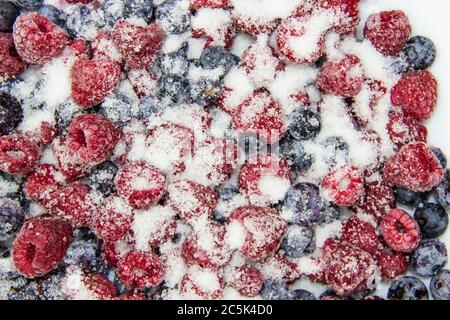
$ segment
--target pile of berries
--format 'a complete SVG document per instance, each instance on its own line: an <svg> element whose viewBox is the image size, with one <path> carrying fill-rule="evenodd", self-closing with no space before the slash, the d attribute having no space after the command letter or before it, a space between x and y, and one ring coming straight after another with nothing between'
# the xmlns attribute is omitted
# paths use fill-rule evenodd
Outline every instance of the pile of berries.
<svg viewBox="0 0 450 320"><path fill-rule="evenodd" d="M274 9L273 1L223 0L65 0L52 7L40 0L0 1L0 299L100 299L111 300L251 298L294 300L392 299L397 300L450 299L450 271L444 269L448 259L446 245L440 238L446 231L449 221L450 173L444 153L438 148L428 146L425 122L437 108L438 82L429 70L437 55L432 40L414 34L406 13L397 10L374 13L365 22L360 20L360 0L290 0ZM302 278L317 283L323 292L313 292ZM361 21L364 39L354 39ZM389 286L387 294L380 293L381 282ZM423 281L426 277L432 278L428 288Z"/></svg>

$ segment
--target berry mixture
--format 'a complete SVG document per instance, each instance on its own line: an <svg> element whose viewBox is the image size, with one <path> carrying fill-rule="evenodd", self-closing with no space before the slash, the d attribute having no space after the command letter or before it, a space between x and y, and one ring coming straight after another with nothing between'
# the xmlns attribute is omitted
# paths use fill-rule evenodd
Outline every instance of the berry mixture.
<svg viewBox="0 0 450 320"><path fill-rule="evenodd" d="M6 0L0 2L0 300L152 300L175 299L357 300L450 300L450 275L445 237L449 221L450 176L444 151L428 144L426 122L438 108L438 80L430 70L439 53L432 40L416 33L407 13L397 10L374 12L363 22L359 12L365 0L282 0L226 0Z"/></svg>

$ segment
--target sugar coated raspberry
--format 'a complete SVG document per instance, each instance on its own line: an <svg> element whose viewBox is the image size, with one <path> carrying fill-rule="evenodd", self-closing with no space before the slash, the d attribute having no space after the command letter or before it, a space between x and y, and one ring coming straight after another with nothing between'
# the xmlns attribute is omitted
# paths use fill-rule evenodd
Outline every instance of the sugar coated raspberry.
<svg viewBox="0 0 450 320"><path fill-rule="evenodd" d="M69 223L56 218L44 217L40 217L30 219L26 221L14 242L13 249L13 262L18 272L25 277L32 278L44 275L57 268L61 262L72 240L72 229Z"/></svg>
<svg viewBox="0 0 450 320"><path fill-rule="evenodd" d="M16 50L25 62L32 64L42 64L61 54L69 41L69 37L65 30L60 27L44 16L33 12L21 15L17 18L13 27L13 36Z"/></svg>
<svg viewBox="0 0 450 320"><path fill-rule="evenodd" d="M190 3L191 9L196 10L204 8L223 8L228 6L229 4L229 0L190 0Z"/></svg>
<svg viewBox="0 0 450 320"><path fill-rule="evenodd" d="M95 295L97 299L102 300L108 300L115 296L117 291L113 283L104 276L100 274L96 273L85 273L83 279L84 284L89 291Z"/></svg>
<svg viewBox="0 0 450 320"><path fill-rule="evenodd" d="M391 113L389 116L389 122L387 126L388 132L390 137L392 141L395 145L398 150L403 146L409 143L418 142L427 142L427 134L428 136L427 128L424 126L417 120L413 117L402 113Z"/></svg>
<svg viewBox="0 0 450 320"><path fill-rule="evenodd" d="M397 186L416 192L420 192L429 191L440 183L444 177L445 171L442 167L439 161L430 148L425 143L411 143L404 146L392 157L386 162L384 169L384 180Z"/></svg>
<svg viewBox="0 0 450 320"><path fill-rule="evenodd" d="M119 262L118 271L118 275L121 281L129 288L143 289L156 286L162 282L164 278L164 268L157 256L147 252L131 251L125 255L125 257Z"/></svg>
<svg viewBox="0 0 450 320"><path fill-rule="evenodd" d="M359 6L360 0L318 0L316 4L319 10L323 9L331 11L335 16L336 21L333 24L333 29L341 34L347 34L355 31L359 23L360 19L359 10Z"/></svg>
<svg viewBox="0 0 450 320"><path fill-rule="evenodd" d="M14 43L12 35L5 33L0 33L0 79L6 80L22 73L27 67L26 63L24 63L14 47Z"/></svg>
<svg viewBox="0 0 450 320"><path fill-rule="evenodd" d="M117 293L115 286L104 276L102 274L85 271L76 266L69 266L65 271L65 275L61 282L62 291L67 298L73 300L108 300L113 298Z"/></svg>
<svg viewBox="0 0 450 320"><path fill-rule="evenodd" d="M295 262L290 260L280 251L274 255L269 257L261 262L261 266L260 270L263 274L266 279L270 279L281 280L287 283L292 283L300 279L301 273L298 266Z"/></svg>
<svg viewBox="0 0 450 320"><path fill-rule="evenodd" d="M401 106L404 112L420 121L430 118L435 109L437 104L438 86L437 80L435 78L429 71L416 71L406 75L391 89L391 100L394 105Z"/></svg>
<svg viewBox="0 0 450 320"><path fill-rule="evenodd" d="M131 301L138 300L136 301L143 300L147 300L145 296L142 292L136 291L130 291L121 294L118 296L113 298L112 300L118 300Z"/></svg>
<svg viewBox="0 0 450 320"><path fill-rule="evenodd" d="M381 244L378 237L375 227L371 224L358 218L357 216L354 216L345 221L342 231L342 240L373 255L378 251Z"/></svg>
<svg viewBox="0 0 450 320"><path fill-rule="evenodd" d="M391 252L387 250L383 250L378 254L376 255L377 263L379 267L381 276L384 280L389 281L393 280L403 275L407 272L409 266L409 262L408 258L405 254L398 252Z"/></svg>
<svg viewBox="0 0 450 320"><path fill-rule="evenodd" d="M191 267L188 271L183 277L181 281L181 292L186 299L201 299L210 300L221 299L225 285L225 281L222 275L215 271L198 267Z"/></svg>
<svg viewBox="0 0 450 320"><path fill-rule="evenodd" d="M370 40L374 47L383 54L390 56L395 56L399 54L403 47L409 39L411 35L411 27L408 18L403 11L395 10L390 11L383 11L372 15L367 19L364 30L364 35L366 39Z"/></svg>
<svg viewBox="0 0 450 320"><path fill-rule="evenodd" d="M119 65L107 57L102 57L92 60L91 60L84 56L80 56L73 65L71 71L71 88L73 100L80 106L84 108L89 108L101 103L108 94L111 93L118 83L120 79L121 70Z"/></svg>
<svg viewBox="0 0 450 320"><path fill-rule="evenodd" d="M259 5L263 5L263 3L250 3L244 0L239 0L237 1L232 1L233 7L231 11L233 23L236 29L254 36L264 33L270 34L277 26L277 17L261 13L259 13L258 8Z"/></svg>
<svg viewBox="0 0 450 320"><path fill-rule="evenodd" d="M378 222L379 221L394 208L396 203L395 200L393 190L390 186L382 182L378 181L372 181L364 184L364 189L362 197L360 202L357 206L363 213L368 214L375 218Z"/></svg>
<svg viewBox="0 0 450 320"><path fill-rule="evenodd" d="M350 206L355 204L360 198L363 192L363 178L359 169L355 167L343 166L329 173L322 181L322 186L328 198L337 205L342 206Z"/></svg>
<svg viewBox="0 0 450 320"><path fill-rule="evenodd" d="M0 139L0 171L2 171L11 174L25 174L34 170L37 165L41 152L40 146L22 136L2 136Z"/></svg>
<svg viewBox="0 0 450 320"><path fill-rule="evenodd" d="M67 141L60 137L53 141L52 148L58 163L58 169L64 176L68 181L73 181L78 179L87 175L90 165L88 164L71 151L67 145Z"/></svg>
<svg viewBox="0 0 450 320"><path fill-rule="evenodd" d="M399 252L409 253L415 250L419 244L421 237L420 228L416 220L405 211L398 209L393 209L383 220L380 225L381 232L386 243L392 249Z"/></svg>
<svg viewBox="0 0 450 320"><path fill-rule="evenodd" d="M115 242L103 242L101 246L101 250L103 259L106 264L113 267L117 267L120 261L128 252L133 251L135 247L135 243L127 237L126 238Z"/></svg>
<svg viewBox="0 0 450 320"><path fill-rule="evenodd" d="M116 179L116 185L119 195L125 198L133 208L140 209L147 209L154 205L159 201L166 191L167 185L166 178L164 174L154 167L149 165L142 161L138 161L124 165L117 174Z"/></svg>
<svg viewBox="0 0 450 320"><path fill-rule="evenodd" d="M257 296L263 287L264 279L263 275L256 267L248 265L237 267L232 270L231 281L231 285L242 295L248 297L253 297Z"/></svg>
<svg viewBox="0 0 450 320"><path fill-rule="evenodd" d="M121 63L122 57L120 53L113 43L112 34L108 31L100 31L94 40L91 44L92 50L93 55L95 58L106 57L115 62Z"/></svg>
<svg viewBox="0 0 450 320"><path fill-rule="evenodd" d="M72 152L85 162L93 165L98 164L106 160L112 153L120 138L121 133L110 120L103 116L96 114L84 114L75 118L68 128L68 132L66 138L66 142L71 152Z"/></svg>
<svg viewBox="0 0 450 320"><path fill-rule="evenodd" d="M49 198L51 193L55 191L60 187L61 187L64 180L63 176L59 173L56 167L50 164L42 164L28 177L25 183L24 187L24 191L26 195L29 199L45 203Z"/></svg>

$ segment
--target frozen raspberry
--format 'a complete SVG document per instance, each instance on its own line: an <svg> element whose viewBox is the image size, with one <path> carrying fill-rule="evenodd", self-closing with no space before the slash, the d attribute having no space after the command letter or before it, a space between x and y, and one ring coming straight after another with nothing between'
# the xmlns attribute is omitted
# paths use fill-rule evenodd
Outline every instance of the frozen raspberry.
<svg viewBox="0 0 450 320"><path fill-rule="evenodd" d="M411 36L411 27L408 18L403 11L394 10L392 11L383 11L369 16L366 22L364 30L364 37L370 41L376 49L385 55L390 56L397 56Z"/></svg>
<svg viewBox="0 0 450 320"><path fill-rule="evenodd" d="M257 296L263 287L264 279L262 274L256 267L248 265L237 267L232 270L232 279L230 285L236 289L241 295L248 297L253 297Z"/></svg>
<svg viewBox="0 0 450 320"><path fill-rule="evenodd" d="M88 171L90 167L87 163L83 161L70 150L69 149L65 141L61 138L58 138L53 141L52 148L58 162L58 169L64 176L67 180L72 181L76 180L87 175Z"/></svg>
<svg viewBox="0 0 450 320"><path fill-rule="evenodd" d="M264 1L254 2L249 2L245 0L235 0L231 2L233 6L231 10L233 24L237 30L254 36L265 33L266 34L270 34L276 27L278 23L277 17L268 15L263 13L264 12L259 13L259 6L263 6L265 5Z"/></svg>
<svg viewBox="0 0 450 320"><path fill-rule="evenodd" d="M69 37L65 30L54 23L46 17L36 13L26 13L17 18L13 27L13 36L16 50L25 62L32 64L42 64L61 54L69 41Z"/></svg>
<svg viewBox="0 0 450 320"><path fill-rule="evenodd" d="M72 4L87 4L93 1L94 0L65 0L65 2Z"/></svg>
<svg viewBox="0 0 450 320"><path fill-rule="evenodd" d="M85 114L76 117L70 125L66 137L66 143L70 150L81 159L87 163L93 165L98 164L106 160L112 153L120 138L121 133L119 131L111 121L105 117L97 114Z"/></svg>
<svg viewBox="0 0 450 320"><path fill-rule="evenodd" d="M25 277L32 278L44 275L57 268L61 262L72 240L72 229L69 223L62 220L48 217L40 217L30 219L26 221L14 242L13 249L13 262L18 272Z"/></svg>
<svg viewBox="0 0 450 320"><path fill-rule="evenodd" d="M101 103L108 94L112 92L117 85L120 79L121 70L119 65L107 57L101 57L94 60L91 60L84 56L81 56L73 65L71 71L71 82L72 98L77 104L83 108L89 108Z"/></svg>
<svg viewBox="0 0 450 320"><path fill-rule="evenodd" d="M167 184L166 177L159 170L154 167L149 165L142 161L127 164L120 169L116 177L116 185L119 195L125 198L133 208L140 209L147 209L156 204L166 192Z"/></svg>
<svg viewBox="0 0 450 320"><path fill-rule="evenodd" d="M346 55L345 57L339 60L326 62L323 67L317 78L316 83L318 87L327 93L347 97L351 97L357 95L361 90L364 80L364 72L362 64L359 58L353 55Z"/></svg>
<svg viewBox="0 0 450 320"><path fill-rule="evenodd" d="M116 295L116 289L113 283L104 276L100 274L94 273L85 273L82 280L87 289L95 295L97 299L102 300L108 300L112 298Z"/></svg>
<svg viewBox="0 0 450 320"><path fill-rule="evenodd" d="M389 281L393 280L403 275L407 272L409 265L408 257L404 254L399 252L392 252L384 250L377 254L376 257L380 272L381 275L384 280Z"/></svg>
<svg viewBox="0 0 450 320"><path fill-rule="evenodd" d="M108 31L102 30L97 34L96 38L92 41L91 45L92 51L94 58L106 57L113 61L117 63L122 63L122 57L120 53L114 44L111 33Z"/></svg>
<svg viewBox="0 0 450 320"><path fill-rule="evenodd" d="M184 275L181 281L181 292L186 299L196 299L201 298L207 300L212 300L221 299L225 285L225 281L222 275L212 270L207 269L203 269L199 267L193 267Z"/></svg>
<svg viewBox="0 0 450 320"><path fill-rule="evenodd" d="M122 294L118 296L113 298L112 300L116 300L131 301L147 300L145 296L142 292L138 291L131 291L123 293Z"/></svg>
<svg viewBox="0 0 450 320"><path fill-rule="evenodd" d="M378 222L394 208L396 203L395 200L393 190L390 186L378 181L372 181L374 182L365 183L363 195L360 202L357 206L363 213L368 214L374 217Z"/></svg>
<svg viewBox="0 0 450 320"><path fill-rule="evenodd" d="M438 85L437 81L429 71L417 71L406 75L391 89L391 100L394 106L401 106L404 112L420 121L428 119L434 111L437 105Z"/></svg>
<svg viewBox="0 0 450 320"><path fill-rule="evenodd" d="M158 76L144 69L132 69L128 71L127 76L135 92L140 98L147 97L147 101L153 101L155 100L148 96L156 96L157 90L158 80Z"/></svg>
<svg viewBox="0 0 450 320"><path fill-rule="evenodd" d="M373 284L376 274L376 263L373 259L370 254L360 249L347 244L342 244L334 251L329 255L325 274L326 282L339 296L346 296L359 290L364 289Z"/></svg>
<svg viewBox="0 0 450 320"><path fill-rule="evenodd" d="M261 263L261 270L265 278L280 280L287 283L292 283L300 279L301 273L297 264L293 262L288 260L284 254L279 252L274 255L269 257Z"/></svg>
<svg viewBox="0 0 450 320"><path fill-rule="evenodd" d="M398 149L407 144L414 142L427 142L427 134L428 136L427 128L414 118L410 116L400 113L391 113L389 116L389 122L387 126L388 132L390 137L392 141Z"/></svg>
<svg viewBox="0 0 450 320"><path fill-rule="evenodd" d="M119 197L112 196L105 200L105 202L95 212L92 217L91 226L98 236L103 240L109 242L115 242L125 237L129 233L133 219L133 212L131 207L126 202L126 201Z"/></svg>
<svg viewBox="0 0 450 320"><path fill-rule="evenodd" d="M49 199L46 203L46 207L49 209L50 213L58 215L68 219L72 224L74 226L85 226L89 225L92 216L95 210L95 206L93 202L92 196L90 193L90 189L87 185L80 183L74 183L61 187L50 195Z"/></svg>
<svg viewBox="0 0 450 320"><path fill-rule="evenodd" d="M121 53L125 61L131 68L142 69L146 68L153 64L157 54L162 46L165 34L162 28L156 23L154 23L148 26L142 26L134 25L124 20L120 20L115 25L112 32L114 43Z"/></svg>
<svg viewBox="0 0 450 320"><path fill-rule="evenodd" d="M2 136L0 139L0 171L2 171L11 174L25 174L34 170L39 160L41 152L39 145L21 136Z"/></svg>
<svg viewBox="0 0 450 320"><path fill-rule="evenodd" d="M236 131L240 133L257 135L260 139L265 139L268 144L276 142L284 135L286 123L285 115L281 107L268 92L264 91L254 93L242 103L238 106L233 118L233 126Z"/></svg>
<svg viewBox="0 0 450 320"><path fill-rule="evenodd" d="M76 56L80 56L84 54L89 55L90 55L90 48L86 41L80 38L76 39L74 39L70 44L70 48L75 55Z"/></svg>
<svg viewBox="0 0 450 320"><path fill-rule="evenodd" d="M444 177L445 171L441 166L440 162L429 147L423 143L411 143L404 146L392 157L386 162L384 169L384 180L389 183L416 192L422 192L429 191L440 183Z"/></svg>
<svg viewBox="0 0 450 320"><path fill-rule="evenodd" d="M191 9L196 10L204 8L224 8L228 6L229 4L229 0L190 0L190 3Z"/></svg>
<svg viewBox="0 0 450 320"><path fill-rule="evenodd" d="M168 188L169 196L169 203L173 209L176 211L180 218L189 221L194 220L203 216L211 216L218 202L218 198L217 195L213 189L191 181L185 181L181 180L170 184Z"/></svg>
<svg viewBox="0 0 450 320"><path fill-rule="evenodd" d="M263 259L277 251L281 243L283 236L287 229L287 226L285 222L280 216L276 209L253 206L245 206L237 209L232 212L228 219L229 223L233 223L235 221L241 225L245 234L245 238L240 250L248 259L257 261Z"/></svg>
<svg viewBox="0 0 450 320"><path fill-rule="evenodd" d="M147 252L135 251L131 251L125 255L125 257L119 262L118 269L118 274L119 278L125 286L129 288L142 289L156 286L164 280L164 268L157 256Z"/></svg>
<svg viewBox="0 0 450 320"><path fill-rule="evenodd" d="M115 242L103 242L101 246L101 250L103 259L106 264L113 267L117 267L120 261L127 253L135 249L135 244L130 239L126 238Z"/></svg>
<svg viewBox="0 0 450 320"><path fill-rule="evenodd" d="M356 30L360 20L359 11L359 6L360 0L318 0L316 6L320 9L331 10L338 19L333 25L333 29L341 34L345 34L350 33Z"/></svg>
<svg viewBox="0 0 450 320"><path fill-rule="evenodd" d="M39 202L44 203L49 200L50 194L55 191L62 186L63 178L58 171L56 167L50 164L42 164L28 177L25 183L24 188L24 192L28 199L34 200Z"/></svg>
<svg viewBox="0 0 450 320"><path fill-rule="evenodd" d="M40 126L39 133L39 138L41 143L45 145L52 143L56 136L57 132L55 126L49 123L50 122L43 121Z"/></svg>
<svg viewBox="0 0 450 320"><path fill-rule="evenodd" d="M342 231L342 240L350 244L355 247L359 248L373 255L378 251L381 244L380 243L375 227L369 223L360 219L356 216L352 216L352 217L346 220L343 226Z"/></svg>
<svg viewBox="0 0 450 320"><path fill-rule="evenodd" d="M416 220L405 211L398 209L393 209L383 220L380 225L381 232L386 243L392 249L399 252L410 253L416 249L421 239L420 228Z"/></svg>
<svg viewBox="0 0 450 320"><path fill-rule="evenodd" d="M334 203L339 206L352 206L359 200L363 192L363 178L359 168L345 166L331 172L322 180L322 186L328 198Z"/></svg>
<svg viewBox="0 0 450 320"><path fill-rule="evenodd" d="M276 203L283 200L290 186L290 168L286 160L278 158L275 154L268 154L266 155L259 155L246 161L240 169L238 179L238 184L241 191L250 201L252 203L257 203L266 204Z"/></svg>
<svg viewBox="0 0 450 320"><path fill-rule="evenodd" d="M0 79L6 80L22 73L27 67L26 63L24 63L14 47L14 43L12 35L5 33L0 33Z"/></svg>

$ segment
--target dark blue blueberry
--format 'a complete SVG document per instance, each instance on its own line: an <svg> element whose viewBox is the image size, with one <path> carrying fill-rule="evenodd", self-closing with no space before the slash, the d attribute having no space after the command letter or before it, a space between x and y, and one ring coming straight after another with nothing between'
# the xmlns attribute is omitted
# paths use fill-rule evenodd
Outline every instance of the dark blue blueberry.
<svg viewBox="0 0 450 320"><path fill-rule="evenodd" d="M106 198L110 195L115 192L115 184L114 180L118 170L118 166L113 163L114 162L109 161L105 161L92 169L91 173L88 177L88 183L92 189L101 192Z"/></svg>
<svg viewBox="0 0 450 320"><path fill-rule="evenodd" d="M441 149L436 147L432 147L431 149L432 151L438 159L441 165L444 169L447 167L447 159L445 155Z"/></svg>
<svg viewBox="0 0 450 320"><path fill-rule="evenodd" d="M163 103L172 104L177 104L175 105L181 104L187 101L189 94L189 84L187 80L181 77L172 75L167 75L161 77L158 83L158 96L162 101Z"/></svg>
<svg viewBox="0 0 450 320"><path fill-rule="evenodd" d="M410 261L410 267L412 271L421 276L432 276L436 274L446 264L448 260L446 247L444 243L437 239L430 239L421 241L418 247L411 256Z"/></svg>
<svg viewBox="0 0 450 320"><path fill-rule="evenodd" d="M319 296L319 300L326 300L330 298L336 298L340 300L343 299L332 290L326 290Z"/></svg>
<svg viewBox="0 0 450 320"><path fill-rule="evenodd" d="M358 290L350 295L349 298L353 300L363 300L368 296L372 295L374 293L375 289L363 288L365 289Z"/></svg>
<svg viewBox="0 0 450 320"><path fill-rule="evenodd" d="M72 265L77 266L84 269L92 270L96 270L101 262L100 253L98 242L90 241L78 240L80 241L73 241L67 251L65 256L63 260L64 264L68 266Z"/></svg>
<svg viewBox="0 0 450 320"><path fill-rule="evenodd" d="M304 151L303 142L295 139L289 136L287 136L281 140L280 144L280 148L281 154L287 161L290 166L298 170L303 171L307 171L311 166L313 162L313 157L309 154Z"/></svg>
<svg viewBox="0 0 450 320"><path fill-rule="evenodd" d="M188 47L185 43L179 50L172 52L160 55L158 63L160 69L162 73L168 75L170 74L179 76L184 77L187 73L189 69L189 62L187 56L187 51Z"/></svg>
<svg viewBox="0 0 450 320"><path fill-rule="evenodd" d="M4 241L11 237L20 229L24 222L25 218L25 212L21 207L18 201L13 200L8 198L2 198L0 201L0 241Z"/></svg>
<svg viewBox="0 0 450 320"><path fill-rule="evenodd" d="M405 73L421 70L425 70L431 66L435 60L436 56L436 48L433 42L428 38L421 36L414 36L409 40L403 48L400 54L398 59L396 60L395 65L400 72Z"/></svg>
<svg viewBox="0 0 450 320"><path fill-rule="evenodd" d="M309 183L300 183L291 187L287 192L283 207L283 213L286 220L293 224L300 224L309 225L317 223L321 220L325 206L324 201L321 197L319 189L316 185Z"/></svg>
<svg viewBox="0 0 450 320"><path fill-rule="evenodd" d="M60 105L56 107L55 112L55 117L57 130L60 135L64 135L66 133L69 126L74 119L78 116L87 113L83 109L79 108L79 106L71 100L67 100L67 101Z"/></svg>
<svg viewBox="0 0 450 320"><path fill-rule="evenodd" d="M153 0L123 0L124 5L123 16L125 18L143 18L146 22L150 22L153 12Z"/></svg>
<svg viewBox="0 0 450 320"><path fill-rule="evenodd" d="M298 140L306 140L314 138L320 132L321 126L320 115L316 112L309 109L299 108L290 115L289 120L288 130L292 137Z"/></svg>
<svg viewBox="0 0 450 320"><path fill-rule="evenodd" d="M397 202L404 205L411 207L417 207L422 201L422 195L419 193L411 191L407 189L401 188L394 188L394 195Z"/></svg>
<svg viewBox="0 0 450 320"><path fill-rule="evenodd" d="M6 1L2 1L1 3L0 1L0 32L10 32L14 23L16 19L20 14L20 8L18 7L14 4L10 2Z"/></svg>
<svg viewBox="0 0 450 320"><path fill-rule="evenodd" d="M315 240L314 233L313 229L301 226L295 225L290 225L286 234L282 241L281 248L285 251L288 256L295 258L300 258L311 253L315 250Z"/></svg>
<svg viewBox="0 0 450 320"><path fill-rule="evenodd" d="M226 201L230 200L240 192L236 186L224 186L226 187L221 187L218 191L219 198Z"/></svg>
<svg viewBox="0 0 450 320"><path fill-rule="evenodd" d="M0 135L5 135L9 134L19 125L22 120L23 116L23 111L21 106L17 100L12 96L6 93L0 92Z"/></svg>
<svg viewBox="0 0 450 320"><path fill-rule="evenodd" d="M43 5L39 10L38 12L42 15L47 17L48 18L53 22L61 27L65 28L66 18L66 14L62 11L55 7L51 5Z"/></svg>
<svg viewBox="0 0 450 320"><path fill-rule="evenodd" d="M48 275L39 282L39 291L41 300L63 300L66 298L63 292L62 284L64 279L65 273L62 269L57 269Z"/></svg>
<svg viewBox="0 0 450 320"><path fill-rule="evenodd" d="M292 291L293 300L316 300L316 298L312 292L302 289L298 289Z"/></svg>
<svg viewBox="0 0 450 320"><path fill-rule="evenodd" d="M116 124L120 128L122 128L133 119L134 115L131 100L127 97L123 95L118 94L116 95L112 95L106 98L100 106L98 110L98 113L106 117Z"/></svg>
<svg viewBox="0 0 450 320"><path fill-rule="evenodd" d="M199 62L201 67L205 69L215 69L220 67L223 68L224 75L229 72L231 68L239 63L239 58L229 52L228 50L221 46L210 46L204 50L200 58Z"/></svg>
<svg viewBox="0 0 450 320"><path fill-rule="evenodd" d="M265 280L261 293L261 295L264 300L292 300L292 294L288 288L287 284L283 282L274 280L267 280L266 282Z"/></svg>
<svg viewBox="0 0 450 320"><path fill-rule="evenodd" d="M319 222L319 224L328 224L332 222L337 221L340 217L340 211L339 207L333 204L329 204L325 209Z"/></svg>
<svg viewBox="0 0 450 320"><path fill-rule="evenodd" d="M438 203L448 210L449 208L450 210L450 169L447 169L446 172L445 176L442 182L436 187L434 191L434 195Z"/></svg>
<svg viewBox="0 0 450 320"><path fill-rule="evenodd" d="M445 209L441 205L433 203L425 203L417 208L415 212L414 216L418 223L420 227L422 235L422 238L427 239L436 238L443 234L447 228L449 221L448 216Z"/></svg>
<svg viewBox="0 0 450 320"><path fill-rule="evenodd" d="M387 296L389 300L428 300L428 291L426 286L420 279L411 276L407 276L396 280L392 282L390 287L388 291L388 296Z"/></svg>
<svg viewBox="0 0 450 320"><path fill-rule="evenodd" d="M129 291L123 284L120 280L115 269L111 268L105 268L101 270L101 272L107 279L113 283L117 290L118 294L121 294L126 292Z"/></svg>
<svg viewBox="0 0 450 320"><path fill-rule="evenodd" d="M343 137L335 136L330 136L323 141L325 159L328 164L332 165L336 164L336 162L340 161L344 161L348 158L349 150L349 144L345 141Z"/></svg>
<svg viewBox="0 0 450 320"><path fill-rule="evenodd" d="M450 271L448 270L441 270L431 279L430 286L430 290L431 294L435 300L450 300Z"/></svg>
<svg viewBox="0 0 450 320"><path fill-rule="evenodd" d="M180 0L168 0L161 4L156 7L156 20L162 27L167 33L182 33L188 30L190 26L191 20L191 13L189 7L184 5L184 1Z"/></svg>
<svg viewBox="0 0 450 320"><path fill-rule="evenodd" d="M13 0L11 1L22 8L29 10L30 9L36 9L43 5L44 0Z"/></svg>
<svg viewBox="0 0 450 320"><path fill-rule="evenodd" d="M221 94L222 90L222 86L220 81L216 81L207 79L201 79L199 82L190 83L190 97L193 102L201 106L206 106L210 105L216 101Z"/></svg>
<svg viewBox="0 0 450 320"><path fill-rule="evenodd" d="M105 25L104 15L101 10L96 10L86 5L82 5L77 8L71 13L67 16L66 21L66 27L71 37L79 37L88 39L95 35L93 31L99 29Z"/></svg>
<svg viewBox="0 0 450 320"><path fill-rule="evenodd" d="M142 120L147 121L152 117L161 114L162 110L161 102L156 98L152 96L149 96L142 98L139 102L138 118Z"/></svg>
<svg viewBox="0 0 450 320"><path fill-rule="evenodd" d="M17 193L20 192L21 185L21 181L17 180L14 176L1 172L0 173L0 198L4 197L13 198L17 197Z"/></svg>
<svg viewBox="0 0 450 320"><path fill-rule="evenodd" d="M13 280L10 285L9 291L7 295L8 300L40 300L40 296L39 292L38 283L35 281L26 279L22 277Z"/></svg>

